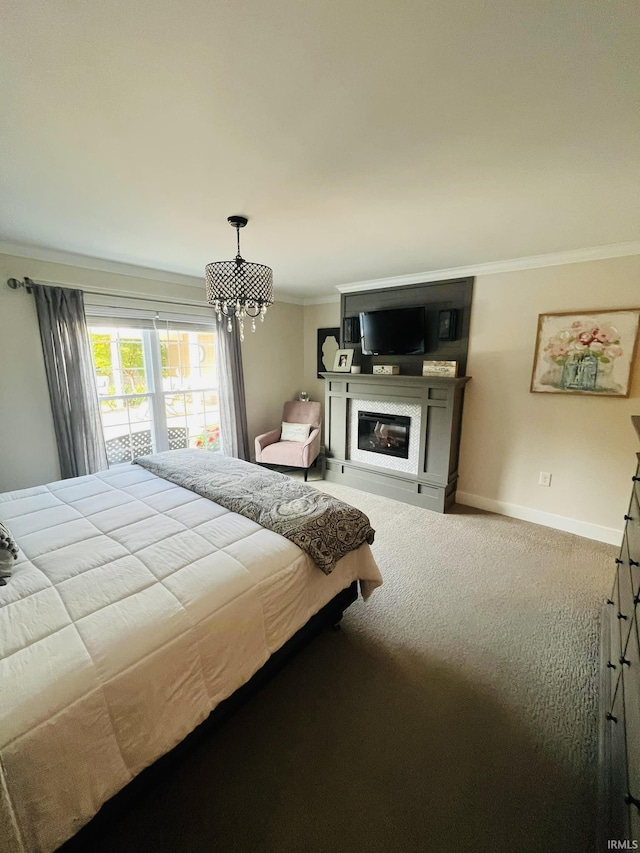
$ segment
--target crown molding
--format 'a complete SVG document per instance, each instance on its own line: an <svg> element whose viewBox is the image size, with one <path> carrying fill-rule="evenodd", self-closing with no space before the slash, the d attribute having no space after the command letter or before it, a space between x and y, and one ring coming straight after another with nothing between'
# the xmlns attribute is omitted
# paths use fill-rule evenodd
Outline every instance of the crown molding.
<svg viewBox="0 0 640 853"><path fill-rule="evenodd" d="M302 296L289 293L285 291L279 291L274 288L274 297L275 303L285 303L303 306L305 302Z"/></svg>
<svg viewBox="0 0 640 853"><path fill-rule="evenodd" d="M340 293L387 288L462 277L503 273L566 264L636 255L640 255L640 240L595 247L466 266L344 284L336 286L336 290ZM203 278L183 274L42 247L26 245L0 240L0 254L70 266L136 278L162 282L190 288L203 288ZM276 301L304 306L308 306L338 302L341 298L336 294L305 297L285 291L276 291Z"/></svg>
<svg viewBox="0 0 640 853"><path fill-rule="evenodd" d="M338 285L337 289L341 294L364 290L374 290L442 280L519 271L538 268L635 255L640 255L640 240L548 254L484 263L462 267L435 270L419 273Z"/></svg>
<svg viewBox="0 0 640 853"><path fill-rule="evenodd" d="M90 270L155 281L203 290L204 284L204 273L202 278L178 273L103 259L42 247L24 245L0 240L0 254L16 257L53 263ZM276 301L300 305L304 305L304 298L287 292L276 291Z"/></svg>
<svg viewBox="0 0 640 853"><path fill-rule="evenodd" d="M41 247L23 245L6 241L0 241L0 254L4 254L22 258L54 263L102 272L113 273L126 276L157 281L189 287L203 287L204 274L202 278L178 273L135 265Z"/></svg>
<svg viewBox="0 0 640 853"><path fill-rule="evenodd" d="M340 302L340 295L331 294L333 295L310 297L306 297L303 302L304 306L308 306L324 304L336 303Z"/></svg>

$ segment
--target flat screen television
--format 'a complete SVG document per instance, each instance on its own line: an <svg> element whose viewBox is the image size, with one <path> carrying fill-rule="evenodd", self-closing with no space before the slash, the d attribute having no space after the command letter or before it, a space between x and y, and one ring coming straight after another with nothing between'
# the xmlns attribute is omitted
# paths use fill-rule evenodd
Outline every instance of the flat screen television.
<svg viewBox="0 0 640 853"><path fill-rule="evenodd" d="M362 351L364 355L394 355L423 354L425 350L425 319L424 308L420 307L403 308L360 313L360 327Z"/></svg>

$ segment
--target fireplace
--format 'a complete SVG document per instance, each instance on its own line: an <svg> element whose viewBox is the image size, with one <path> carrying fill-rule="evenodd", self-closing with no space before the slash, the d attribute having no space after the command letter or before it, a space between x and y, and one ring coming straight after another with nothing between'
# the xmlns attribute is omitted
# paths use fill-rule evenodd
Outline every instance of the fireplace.
<svg viewBox="0 0 640 853"><path fill-rule="evenodd" d="M409 431L411 419L405 416L364 411L358 411L358 448L362 450L407 459L409 455Z"/></svg>

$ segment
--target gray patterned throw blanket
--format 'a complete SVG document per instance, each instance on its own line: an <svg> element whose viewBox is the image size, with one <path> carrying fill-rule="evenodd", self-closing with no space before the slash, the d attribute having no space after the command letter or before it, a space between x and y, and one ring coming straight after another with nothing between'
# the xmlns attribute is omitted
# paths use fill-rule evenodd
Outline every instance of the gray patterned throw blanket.
<svg viewBox="0 0 640 853"><path fill-rule="evenodd" d="M8 528L1 520L0 522L0 585L6 585L6 579L10 577L12 573L12 564L18 557L18 553L19 549Z"/></svg>
<svg viewBox="0 0 640 853"><path fill-rule="evenodd" d="M322 571L329 575L339 559L365 542L373 544L374 532L366 515L337 499L279 473L267 470L240 460L200 450L175 450L138 458L134 462L166 480L191 490L289 539L310 555Z"/></svg>

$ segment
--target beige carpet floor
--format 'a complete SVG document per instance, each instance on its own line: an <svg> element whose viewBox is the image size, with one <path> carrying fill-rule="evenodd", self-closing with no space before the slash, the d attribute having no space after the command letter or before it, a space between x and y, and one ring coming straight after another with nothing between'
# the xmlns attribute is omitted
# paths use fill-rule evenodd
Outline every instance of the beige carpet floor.
<svg viewBox="0 0 640 853"><path fill-rule="evenodd" d="M90 846L91 853L186 851L193 853L335 853L404 851L502 853L582 853L594 849L598 623L599 607L611 583L615 548L542 527L461 507L444 516L340 486L317 482L318 486L366 511L377 531L374 551L386 582L367 604L359 600L346 612L341 632L325 631L234 718L182 761L173 772Z"/></svg>

